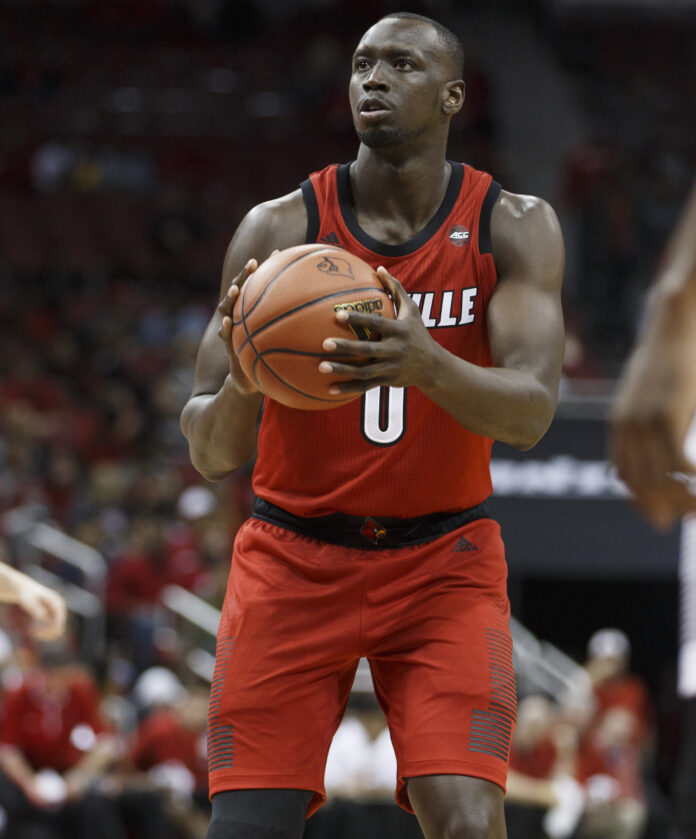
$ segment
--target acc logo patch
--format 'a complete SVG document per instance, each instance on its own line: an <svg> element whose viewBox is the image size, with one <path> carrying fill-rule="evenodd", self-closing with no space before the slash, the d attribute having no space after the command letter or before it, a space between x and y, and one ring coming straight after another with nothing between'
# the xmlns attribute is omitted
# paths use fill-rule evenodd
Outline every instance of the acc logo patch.
<svg viewBox="0 0 696 839"><path fill-rule="evenodd" d="M449 238L452 244L458 247L462 247L470 242L470 231L462 225L454 225L449 232Z"/></svg>

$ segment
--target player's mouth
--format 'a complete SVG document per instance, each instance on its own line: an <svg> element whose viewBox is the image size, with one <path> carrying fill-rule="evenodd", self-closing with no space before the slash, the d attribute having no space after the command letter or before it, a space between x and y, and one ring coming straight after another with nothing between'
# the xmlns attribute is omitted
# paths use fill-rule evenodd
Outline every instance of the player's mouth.
<svg viewBox="0 0 696 839"><path fill-rule="evenodd" d="M382 100L370 97L361 101L358 108L360 116L365 120L371 121L381 118L391 110Z"/></svg>

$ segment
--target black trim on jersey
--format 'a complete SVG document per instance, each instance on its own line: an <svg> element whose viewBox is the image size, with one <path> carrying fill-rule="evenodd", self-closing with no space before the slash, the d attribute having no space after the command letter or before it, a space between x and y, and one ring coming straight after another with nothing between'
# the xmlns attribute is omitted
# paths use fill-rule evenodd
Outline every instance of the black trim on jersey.
<svg viewBox="0 0 696 839"><path fill-rule="evenodd" d="M252 517L312 539L349 548L364 550L396 549L407 546L427 543L477 520L491 517L485 503L457 512L439 512L413 518L372 517L355 516L338 513L315 517L299 517L257 496L254 502ZM364 532L370 518L371 524L379 526L383 529L377 542L373 542Z"/></svg>
<svg viewBox="0 0 696 839"><path fill-rule="evenodd" d="M492 181L489 187L481 207L479 219L479 235L478 240L479 254L492 253L491 224L491 219L492 211L501 191L501 186L497 181Z"/></svg>
<svg viewBox="0 0 696 839"><path fill-rule="evenodd" d="M348 228L357 241L372 251L383 256L397 257L412 253L425 244L438 230L454 207L462 185L464 171L462 163L449 161L451 168L451 177L443 201L435 214L421 231L408 241L397 245L387 244L373 238L360 227L354 213L351 200L351 192L349 174L351 163L344 164L338 167L336 175L337 179L337 192L340 211Z"/></svg>
<svg viewBox="0 0 696 839"><path fill-rule="evenodd" d="M307 215L307 230L305 243L316 243L320 228L320 219L317 199L313 185L309 177L300 184Z"/></svg>

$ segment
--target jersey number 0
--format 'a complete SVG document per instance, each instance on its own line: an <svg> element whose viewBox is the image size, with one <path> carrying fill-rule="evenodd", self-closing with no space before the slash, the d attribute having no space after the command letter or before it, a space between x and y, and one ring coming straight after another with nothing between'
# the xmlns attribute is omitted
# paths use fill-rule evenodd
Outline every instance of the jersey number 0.
<svg viewBox="0 0 696 839"><path fill-rule="evenodd" d="M406 406L406 392L404 387L375 387L365 392L361 401L361 415L362 433L366 440L373 445L382 446L390 446L396 444L403 436L405 432Z"/></svg>

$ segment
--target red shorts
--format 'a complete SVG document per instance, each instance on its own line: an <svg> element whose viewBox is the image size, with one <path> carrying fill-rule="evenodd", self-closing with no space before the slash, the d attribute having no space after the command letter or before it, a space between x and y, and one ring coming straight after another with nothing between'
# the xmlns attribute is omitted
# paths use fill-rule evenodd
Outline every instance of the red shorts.
<svg viewBox="0 0 696 839"><path fill-rule="evenodd" d="M420 775L449 774L476 776L505 787L510 739L515 720L516 704L504 553L498 525L490 519L479 519L426 544L380 551L349 549L321 542L252 518L244 524L237 536L218 638L215 673L211 690L209 733L210 794L232 789L293 788L315 791L307 813L312 814L324 801L324 769L329 746L342 717L360 657L368 658L377 697L385 712L397 759L397 803L411 811L404 779Z"/></svg>

